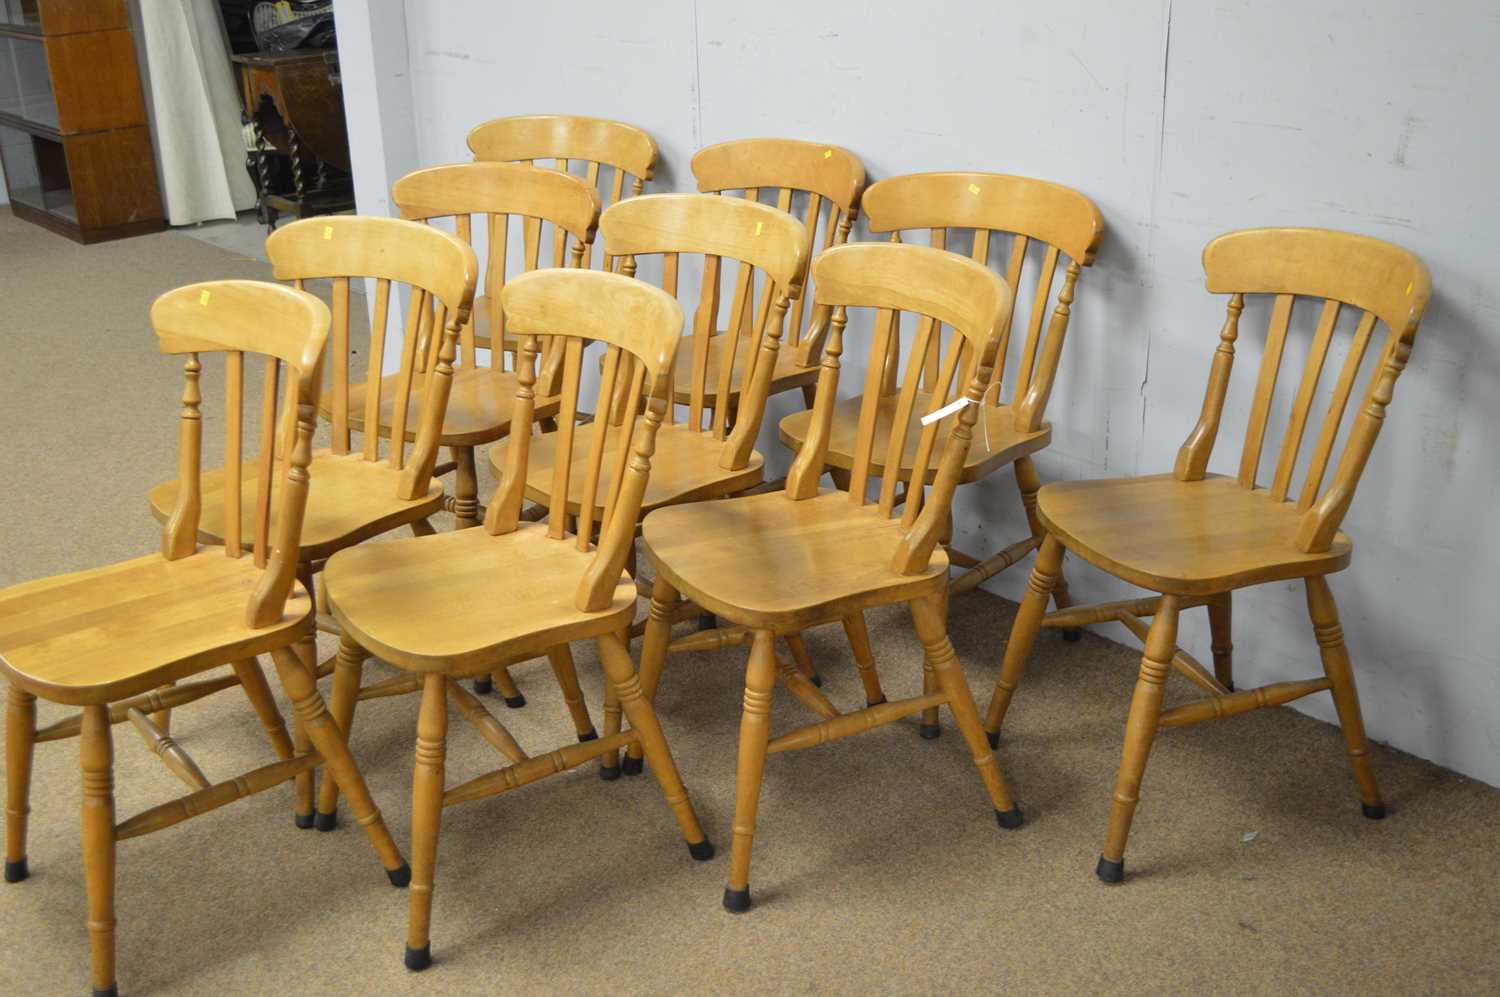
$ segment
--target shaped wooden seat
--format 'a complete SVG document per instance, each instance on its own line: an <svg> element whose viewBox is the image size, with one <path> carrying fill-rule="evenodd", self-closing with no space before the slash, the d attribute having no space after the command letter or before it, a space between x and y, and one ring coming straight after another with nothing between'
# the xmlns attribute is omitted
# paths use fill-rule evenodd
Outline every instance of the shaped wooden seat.
<svg viewBox="0 0 1500 997"><path fill-rule="evenodd" d="M115 995L115 842L173 826L239 799L307 775L321 763L342 787L394 885L404 887L411 875L315 686L311 593L296 580L322 356L331 320L326 306L301 290L250 281L219 281L183 287L157 298L150 315L163 353L186 355L180 424L179 489L157 554L106 567L18 585L0 592L0 672L8 682L6 714L6 882L27 879L26 837L35 744L78 735L82 776L82 827L93 994ZM262 439L273 441L286 429L287 450L278 462L269 446L266 459L246 470L234 459L224 486L230 528L224 547L196 548L205 493L200 482L202 427L199 354L226 355L226 450L237 455L243 438L245 357L258 354L265 359L267 392L259 426ZM279 761L213 784L159 723L161 712L235 685L243 689L261 721ZM128 720L190 793L116 823L112 725ZM296 714L296 737L291 739L256 656L269 651ZM82 714L36 729L37 697L82 707ZM254 481L247 503L256 512L242 534L254 538L248 552L242 542L240 475L248 470ZM234 674L149 691L228 663ZM278 418L277 393L284 367L286 378L284 418ZM273 494L272 479L285 477Z"/></svg>
<svg viewBox="0 0 1500 997"><path fill-rule="evenodd" d="M327 569L330 602L353 655L371 650L401 668L420 673L422 700L416 734L416 766L413 781L413 878L405 963L413 971L429 966L432 889L442 808L497 795L640 743L695 860L707 860L714 852L700 827L649 701L643 693L624 638L636 601L634 582L624 570L651 467L655 438L667 408L670 363L683 322L682 311L670 294L617 274L557 269L518 276L501 294L511 329L521 336L514 425L530 425L537 335L549 336L564 355L559 451L568 454L576 443L590 454L574 534L567 531L568 477L560 474L545 526L520 522L531 436L518 433L509 446L500 489L489 506L484 529L351 549L332 558ZM615 719L600 738L591 727L576 731L579 743L532 757L456 678L483 669L499 658L528 657L543 651L568 663L557 675L570 702L578 688L566 642L578 639L596 640ZM451 788L444 785L449 700L511 764ZM594 410L627 412L619 426L606 416L582 426L577 423L581 359L585 340L606 343L605 373ZM595 511L611 435L634 439L605 501L595 546ZM354 709L351 688L335 686L335 709ZM619 712L629 717L631 731L619 731ZM643 415L634 403L646 398Z"/></svg>
<svg viewBox="0 0 1500 997"><path fill-rule="evenodd" d="M1347 649L1326 575L1348 566L1353 545L1340 528L1410 352L1431 288L1422 262L1396 246L1367 237L1318 229L1258 229L1231 233L1213 240L1202 254L1209 292L1231 295L1199 421L1183 445L1171 475L1047 485L1038 494L1038 514L1046 534L1013 627L984 726L995 744L1038 629L1120 621L1145 642L1145 650L1131 704L1107 834L1096 872L1104 882L1120 882L1124 873L1124 851L1156 731L1279 705L1325 690L1332 694L1366 818L1380 819L1386 812L1373 771ZM1235 691L1232 666L1231 593L1237 587L1303 578L1312 627L1321 655L1324 677ZM1218 435L1247 294L1271 296L1268 331L1236 477L1207 474L1207 468ZM1266 432L1297 300L1314 299L1321 304L1269 486L1259 484ZM1045 612L1064 549L1129 582L1163 594L1109 604ZM1328 392L1327 410L1298 488L1293 480L1342 311L1358 309L1339 374ZM1330 485L1323 488L1342 422L1378 321L1389 333L1344 442ZM1175 645L1180 611L1207 606L1214 661L1212 673ZM1169 668L1181 673L1208 697L1163 710L1163 690Z"/></svg>
<svg viewBox="0 0 1500 997"><path fill-rule="evenodd" d="M646 695L653 698L667 654L676 602L684 596L751 633L739 745L733 848L723 905L732 912L748 911L750 857L767 754L822 744L946 705L952 710L1002 828L1019 827L1022 818L1007 789L945 631L946 560L937 548L1010 307L1010 293L999 277L969 259L924 247L855 243L826 250L814 266L817 305L830 330L821 357L811 436L791 467L785 491L663 509L646 517L642 536L656 573L642 653L641 682ZM876 309L874 356L882 356L898 313L912 311L953 327L960 338L933 387L932 412L963 396L940 456L936 451L937 422L922 428L913 472L924 477L935 455L938 469L930 492L918 489L898 504L895 477L883 479L877 503L866 498L873 456L870 430L880 398L878 364L868 380L849 492L819 490L838 385L848 307ZM924 695L888 702L867 657L855 656L865 680L866 708L842 714L792 663L778 659L775 636L875 605L908 602L925 652ZM820 717L820 721L771 739L768 713L777 680ZM908 423L899 421L892 445L901 447ZM914 355L917 364L934 345L928 336Z"/></svg>
<svg viewBox="0 0 1500 997"><path fill-rule="evenodd" d="M441 440L444 445L471 448L503 438L509 434L512 403L517 384L515 373L486 367L462 367L455 369L443 423ZM394 393L399 383L399 373L382 378L377 418L380 429L388 429L394 417L395 402ZM363 413L367 385L359 384L350 388L350 429L363 433L365 427ZM539 399L536 409L538 419L552 419L560 405L556 395ZM410 420L420 425L422 397L419 383L410 389L411 399ZM407 428L407 440L414 443L415 428Z"/></svg>

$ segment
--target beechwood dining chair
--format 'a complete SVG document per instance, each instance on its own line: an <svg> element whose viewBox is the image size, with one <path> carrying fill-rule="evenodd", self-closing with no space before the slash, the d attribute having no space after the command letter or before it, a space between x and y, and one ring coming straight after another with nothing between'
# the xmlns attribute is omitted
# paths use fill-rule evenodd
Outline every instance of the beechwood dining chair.
<svg viewBox="0 0 1500 997"><path fill-rule="evenodd" d="M949 585L953 595L970 591L1040 547L1042 532L1034 510L1040 479L1031 456L1051 444L1051 428L1044 415L1056 379L1080 273L1093 262L1104 227L1099 211L1087 197L1067 187L1027 177L971 172L940 172L890 177L868 187L861 201L871 233L888 233L894 243L925 229L931 247L957 250L961 232L973 232L968 255L987 266L995 240L1009 245L1003 272L1013 301L1021 296L1023 276L1035 272L1035 289L1023 332L1011 350L1014 311L1006 319L993 372L980 413L981 423L961 468L960 485L980 481L1009 464L1013 469L1028 527L1028 535L985 559L962 552L955 545L950 524L942 540L952 565L964 570ZM840 487L847 487L860 434L871 433L871 478L895 477L904 492L911 489L920 425L942 367L944 333L930 318L915 328L905 370L901 364L901 328L891 327L884 356L872 354L868 369L878 372L880 404L870 428L860 422L864 399L856 395L834 406L828 437L827 461ZM854 645L868 702L878 702L884 697L871 664L862 616L843 621ZM786 416L779 425L780 440L795 450L805 445L814 420L811 411ZM940 731L934 709L920 727L922 736L933 739ZM1060 609L1070 603L1061 573L1052 594ZM807 355L814 358L826 325L807 336ZM1063 279L1048 317L1059 264L1064 264ZM894 441L892 425L908 424L902 445ZM942 448L946 430L940 429L936 447ZM1071 630L1064 636L1076 640L1079 631Z"/></svg>
<svg viewBox="0 0 1500 997"><path fill-rule="evenodd" d="M330 322L328 307L304 291L246 280L194 284L162 295L150 309L161 352L185 357L179 436L179 483L158 553L104 567L17 585L0 592L0 668L9 684L6 715L6 881L27 878L26 839L34 744L48 736L79 736L82 780L82 833L94 995L116 994L114 890L117 842L161 830L280 784L324 763L343 788L393 884L405 887L410 872L376 809L343 737L323 705L304 645L311 641L314 610L310 587L299 581L299 546L308 505L309 471L320 464L311 451L322 356ZM194 760L151 719L151 713L239 683L260 716L279 761L212 784ZM264 358L267 388L260 424L261 439L274 442L284 424L289 445L279 460L269 443L253 465L230 460L223 472L201 472L202 422L201 355L224 354L226 448L235 455L244 436L246 356ZM128 720L172 774L187 785L189 794L116 822L112 725ZM293 746L256 656L268 652L311 747ZM40 733L35 726L36 697L82 709L81 715ZM198 547L205 512L216 500L230 523L222 545ZM226 682L210 679L152 691L230 664L235 674ZM285 382L282 414L278 416L278 384Z"/></svg>
<svg viewBox="0 0 1500 997"><path fill-rule="evenodd" d="M300 220L279 229L266 240L266 251L276 277L302 286L329 278L333 308L329 362L331 446L312 453L310 473L315 481L301 526L296 575L309 592L315 591L315 576L331 553L402 526L429 531L427 518L442 508L443 488L431 479L451 376L419 375L417 338L429 300L440 301L438 334L429 336L434 349L456 333L471 304L477 267L472 249L448 233L409 221L358 216L335 216ZM259 455L242 463L243 448L237 435L226 440L224 467L202 473L196 535L202 543L233 545L253 531L256 515L269 515L275 530L279 506L272 492L258 501L254 494L257 469L286 459L293 423L287 418L281 434L262 433ZM376 294L366 353L371 371L382 369L390 302L403 284L410 290L395 389L360 396L366 419L390 400L393 422L383 455L377 435L366 433L359 449L351 444L353 393L350 381L350 351L360 348L351 330L350 279L375 278ZM181 477L155 486L149 496L153 514L165 524L175 514L182 485ZM295 817L298 827L314 827L312 772L305 772L297 781ZM274 369L267 368L262 404L269 410L275 395ZM425 404L417 412L409 402L420 376ZM313 633L307 633L303 652L311 658L316 653ZM336 669L331 660L317 667L319 677ZM337 632L329 616L319 626Z"/></svg>
<svg viewBox="0 0 1500 997"><path fill-rule="evenodd" d="M1208 292L1230 295L1199 421L1178 453L1173 473L1141 477L1056 483L1041 488L1036 509L1046 535L1014 624L985 722L994 744L1038 629L1120 621L1146 645L1125 728L1124 745L1104 847L1095 871L1107 883L1123 879L1125 847L1156 732L1279 705L1325 690L1332 694L1366 818L1384 818L1386 810L1372 768L1353 673L1327 576L1349 565L1353 543L1340 529L1408 358L1431 290L1427 268L1406 250L1372 238L1320 229L1271 228L1233 232L1211 241L1202 255ZM1236 691L1232 672L1231 597L1236 588L1301 578L1325 676ZM1270 320L1236 475L1210 474L1207 470L1220 429L1246 296L1271 296ZM1300 300L1318 304L1318 316L1270 481L1260 479L1263 451L1294 309ZM1064 549L1124 581L1161 594L1151 597L1044 613ZM1299 488L1295 484L1302 443L1313 422L1320 381L1345 307L1359 312L1352 334ZM1196 606L1207 606L1214 660L1212 674L1176 644L1179 613ZM1386 327L1385 343L1334 463L1340 428L1378 322ZM1171 669L1183 675L1207 697L1163 710L1164 684ZM1336 467L1327 489L1322 484L1330 466Z"/></svg>
<svg viewBox="0 0 1500 997"><path fill-rule="evenodd" d="M866 243L828 249L815 266L816 305L828 314L829 334L821 356L811 435L792 465L784 491L662 508L645 518L643 540L656 574L642 653L642 686L653 697L670 639L670 608L680 596L753 632L746 674L730 867L723 903L732 912L748 911L750 860L766 756L851 736L933 707L948 705L973 757L1001 827L1019 827L1022 814L1012 801L946 632L947 557L938 546L1010 307L1010 291L999 277L970 259L925 247ZM879 372L866 385L861 423L866 427L855 447L851 491L820 489L836 396L849 308L875 309L875 356L883 356L896 313L910 311L956 328L963 344L947 355L933 387L929 411L935 412L960 395L965 399L939 452L937 422L921 428L913 469L923 477L936 457L937 473L929 493L914 490L904 505L897 505L895 476L883 480L878 501L870 502L866 490L874 457L870 427L880 403ZM843 714L773 646L776 638L874 606L907 602L936 685L917 697L887 701ZM821 718L812 724L770 739L768 713L777 681ZM903 437L911 426L900 420L893 436ZM930 336L921 349L936 348Z"/></svg>
<svg viewBox="0 0 1500 997"><path fill-rule="evenodd" d="M441 810L506 792L640 742L695 861L711 858L714 852L696 817L651 706L643 692L625 639L638 600L635 582L625 570L668 406L671 362L683 324L682 311L670 294L616 273L553 269L524 275L507 284L500 297L509 327L520 339L514 425L527 426L533 418L535 337L549 337L565 352L556 444L561 454L579 453L584 474L574 479L570 460L558 461L546 524L521 519L532 446L541 439L520 432L509 440L500 486L487 511L484 527L350 549L333 558L326 569L331 606L345 632L383 659L420 677L422 685L413 786L413 876L405 965L416 971L430 964L430 924ZM495 660L530 657L574 640L594 640L612 698L628 716L632 729L530 756L484 706L456 680L488 670ZM511 764L449 788L444 783L449 700ZM620 425L603 416L584 426L578 422L582 354L586 340L606 344L605 371L595 403L595 413L609 413L619 392L628 399ZM633 403L646 397L644 412Z"/></svg>

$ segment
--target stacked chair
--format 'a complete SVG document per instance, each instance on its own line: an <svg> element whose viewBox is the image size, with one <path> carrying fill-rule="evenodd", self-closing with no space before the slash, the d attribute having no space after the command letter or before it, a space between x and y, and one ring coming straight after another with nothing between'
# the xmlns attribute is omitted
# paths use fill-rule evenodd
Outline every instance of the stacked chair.
<svg viewBox="0 0 1500 997"><path fill-rule="evenodd" d="M165 292L149 313L162 353L185 357L177 475L148 496L163 533L157 554L0 590L0 670L6 678L6 881L28 878L27 827L35 745L78 737L93 993L115 994L115 845L292 781L296 826L334 830L341 794L394 886L410 886L405 966L430 965L435 874L443 808L502 794L597 760L602 778L652 771L694 861L714 857L653 706L669 655L747 646L725 909L750 910L750 865L768 759L918 716L922 737L939 736L938 710L948 707L1001 829L1023 824L994 752L1038 631L1119 621L1145 643L1097 876L1116 883L1156 732L1331 692L1366 817L1385 816L1328 575L1348 566L1353 544L1340 530L1431 294L1427 272L1412 254L1376 239L1318 229L1252 229L1215 238L1203 253L1208 291L1230 296L1200 417L1169 475L1042 485L1034 459L1053 439L1048 417L1079 279L1101 245L1102 217L1084 194L1045 181L981 172L920 173L866 184L860 159L837 146L775 138L722 142L693 156L697 194L643 194L657 164L657 143L637 127L601 119L547 115L494 119L469 133L475 161L415 171L393 187L401 218L305 218L271 235L265 247L279 284L221 280ZM1236 690L1230 629L1233 590L1301 579L1324 676ZM348 745L360 700L415 693L410 868L387 829ZM970 590L1037 552L985 715L974 702L948 635L949 596ZM250 701L276 760L214 783L171 735L172 710L235 687ZM507 707L525 705L509 668L546 656L569 713L571 738L544 753L524 749L482 698L496 686ZM1012 467L1028 534L987 557L960 551L951 514L956 491ZM1269 325L1236 474L1209 472L1247 300L1269 300ZM113 794L113 728L128 721L188 794L117 822ZM923 651L921 695L888 700L877 671L864 610L906 604ZM809 627L843 624L865 703L844 712L825 693L801 636ZM1262 459L1295 307L1317 301L1317 317L1269 484ZM1153 595L1095 606L1074 606L1061 572L1064 552ZM504 759L498 768L449 787L446 773L452 708ZM204 469L202 357L224 356L224 463ZM806 404L777 427L794 456L786 479L768 481L758 443L770 397L794 390ZM602 724L595 726L569 645L591 641L603 672ZM1208 609L1213 669L1176 646L1181 611ZM772 737L768 715L778 685L815 715L812 722ZM374 293L369 335L351 323L352 287L366 280ZM1164 679L1175 669L1205 698L1164 709ZM294 713L290 732L257 657L268 653ZM480 503L476 450L484 445L499 486ZM81 710L39 729L37 697ZM1325 366L1339 366L1320 426L1313 410ZM865 375L840 398L842 366L858 355ZM364 664L374 655L398 672L367 685ZM317 661L317 630L339 635L334 658ZM258 402L246 389L247 357L262 360ZM877 240L851 242L861 210ZM457 529L438 533L429 517L452 511ZM1358 401L1351 401L1367 356L1375 368ZM713 625L674 635L673 626L697 617ZM330 443L312 448L321 410ZM654 576L639 574L637 540Z"/></svg>

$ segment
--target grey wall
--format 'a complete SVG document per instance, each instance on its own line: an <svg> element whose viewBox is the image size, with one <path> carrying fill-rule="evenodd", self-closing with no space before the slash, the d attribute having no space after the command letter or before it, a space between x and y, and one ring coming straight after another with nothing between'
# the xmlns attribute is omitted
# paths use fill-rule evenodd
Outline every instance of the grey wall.
<svg viewBox="0 0 1500 997"><path fill-rule="evenodd" d="M943 167L1019 173L1070 184L1097 200L1108 227L1097 265L1083 276L1051 416L1055 444L1037 460L1045 480L1165 471L1196 416L1224 302L1203 292L1199 253L1210 237L1238 226L1312 224L1390 239L1419 253L1432 269L1436 294L1347 527L1357 546L1353 568L1334 579L1372 736L1500 785L1500 614L1486 607L1500 556L1500 534L1490 513L1500 484L1494 450L1500 317L1497 105L1500 16L1490 3L1294 2L1003 4L938 0L926 4L765 2L750 7L713 0L627 5L593 1L561 6L467 0L431 3L370 0L339 5L357 182L372 161L385 171L374 186L360 182L361 209L382 211L392 167L467 159L466 130L490 116L547 111L621 117L655 134L665 161L654 190L691 189L688 158L701 145L741 136L782 135L844 145L862 156L872 178ZM1317 657L1299 585L1269 585L1236 596L1236 666L1244 684L1318 674ZM957 514L961 546L991 550L1024 531L1012 481L1004 474L962 493ZM1254 368L1242 361L1213 470L1235 467ZM1076 597L1121 597L1129 592L1071 557L1065 566ZM1184 620L1183 646L1207 658L1207 625L1198 610ZM1248 308L1240 355L1257 355L1264 331ZM1025 567L991 584L1016 598ZM1298 705L1328 719L1333 709L1322 695ZM370 67L364 91L350 63L363 57ZM761 450L780 450L768 431Z"/></svg>

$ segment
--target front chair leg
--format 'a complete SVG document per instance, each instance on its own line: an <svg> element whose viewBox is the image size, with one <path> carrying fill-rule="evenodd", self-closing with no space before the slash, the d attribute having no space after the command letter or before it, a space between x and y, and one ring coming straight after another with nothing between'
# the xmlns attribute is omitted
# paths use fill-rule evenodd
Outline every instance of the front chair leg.
<svg viewBox="0 0 1500 997"><path fill-rule="evenodd" d="M406 968L417 972L430 966L430 928L436 858L445 783L446 740L448 727L447 676L431 672L424 679L417 729L413 783L412 850L413 871L410 887L408 931L404 959Z"/></svg>
<svg viewBox="0 0 1500 997"><path fill-rule="evenodd" d="M316 791L314 770L309 770L296 776L294 782L294 822L298 829L312 829L315 825L315 803ZM311 627L295 646L295 654L301 661L311 681L316 685L317 655L316 632L315 627ZM295 752L302 754L312 751L312 743L298 714L293 712L293 739ZM310 565L303 563L298 565L298 579L309 594L315 591L314 577Z"/></svg>
<svg viewBox="0 0 1500 997"><path fill-rule="evenodd" d="M340 636L340 646L336 656L331 701L329 705L330 715L343 734L345 741L349 739L362 679L363 664L368 654L347 631ZM316 821L318 831L326 832L334 830L337 824L338 785L334 779L325 778L320 785Z"/></svg>
<svg viewBox="0 0 1500 997"><path fill-rule="evenodd" d="M653 704L670 642L674 611L680 594L660 572L655 576L642 643L641 661L639 674L643 695ZM623 771L627 774L640 774L643 766L643 752L640 743L631 743L623 763Z"/></svg>
<svg viewBox="0 0 1500 997"><path fill-rule="evenodd" d="M1387 813L1374 775L1353 673L1332 593L1325 577L1317 576L1305 579L1308 605L1326 676L1329 681L1350 761L1362 800L1362 810L1365 818L1382 819Z"/></svg>
<svg viewBox="0 0 1500 997"><path fill-rule="evenodd" d="M593 724L579 683L574 660L569 645L563 644L548 650L547 656L562 693L575 728L575 734L580 742L594 740L598 736Z"/></svg>
<svg viewBox="0 0 1500 997"><path fill-rule="evenodd" d="M993 750L989 746L967 683L958 665L956 654L946 631L943 592L913 601L911 608L916 629L924 649L925 658L931 665L936 679L946 697L955 722L969 750L993 805L998 823L1007 830L1021 827L1022 815L1010 796Z"/></svg>
<svg viewBox="0 0 1500 997"><path fill-rule="evenodd" d="M29 811L29 793L33 768L36 722L35 696L11 684L8 689L5 724L6 804L6 848L4 878L7 883L20 882L28 877L27 838Z"/></svg>
<svg viewBox="0 0 1500 997"><path fill-rule="evenodd" d="M637 736L668 805L672 811L693 859L704 862L713 856L715 850L704 834L650 702L645 695L629 653L626 635L615 633L599 636L597 645L607 684L615 689L619 703Z"/></svg>
<svg viewBox="0 0 1500 997"><path fill-rule="evenodd" d="M1125 846L1139 797L1140 786L1157 729L1161 710L1165 679L1176 651L1179 608L1179 597L1169 594L1163 596L1147 635L1138 680L1132 699L1125 730L1125 739L1104 848L1096 868L1097 876L1106 883L1118 883L1123 879Z"/></svg>
<svg viewBox="0 0 1500 997"><path fill-rule="evenodd" d="M83 707L81 724L80 759L82 790L81 816L83 853L88 899L88 924L91 952L91 984L94 997L113 997L117 992L115 976L115 912L114 908L116 847L112 733L108 707L102 704Z"/></svg>
<svg viewBox="0 0 1500 997"><path fill-rule="evenodd" d="M751 906L748 878L764 766L769 740L769 714L776 674L776 658L773 632L761 630L754 633L746 674L736 776L736 800L729 876L722 905L732 913L745 913Z"/></svg>
<svg viewBox="0 0 1500 997"><path fill-rule="evenodd" d="M1023 506L1033 538L1045 539L1046 533L1037 512L1037 495L1041 486L1040 479L1030 455L1016 459L1014 471ZM1051 594L1055 607L1059 610L1070 608L1072 604L1069 588L1061 569L1061 557L1059 556L1058 566L1052 571L1053 579ZM1082 630L1075 627L1062 630L1063 639L1069 642L1081 640Z"/></svg>
<svg viewBox="0 0 1500 997"><path fill-rule="evenodd" d="M869 634L863 611L858 611L842 618L842 624L852 651L864 690L868 706L874 706L886 702L886 697L881 686L872 653Z"/></svg>
<svg viewBox="0 0 1500 997"><path fill-rule="evenodd" d="M295 719L323 760L327 776L336 780L358 824L363 827L394 887L405 887L410 880L411 872L392 838L338 727L331 719L309 671L292 649L283 647L272 651L272 657L285 692L292 701Z"/></svg>
<svg viewBox="0 0 1500 997"><path fill-rule="evenodd" d="M1046 612L1047 601L1059 576L1063 549L1056 537L1049 535L1043 541L1014 622L1001 667L986 715L984 726L991 746L998 746L1001 725L1023 673L1027 659Z"/></svg>

